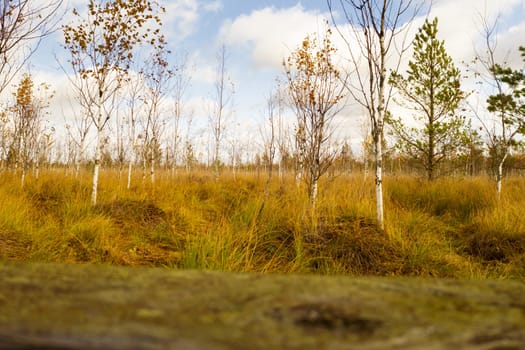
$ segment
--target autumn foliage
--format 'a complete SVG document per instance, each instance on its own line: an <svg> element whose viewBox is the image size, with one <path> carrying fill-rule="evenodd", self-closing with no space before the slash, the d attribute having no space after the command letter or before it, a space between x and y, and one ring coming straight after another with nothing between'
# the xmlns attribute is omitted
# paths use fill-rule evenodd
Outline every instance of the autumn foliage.
<svg viewBox="0 0 525 350"><path fill-rule="evenodd" d="M334 62L336 50L331 40L331 29L327 29L325 34L320 43L315 36L308 36L303 40L302 45L283 63L288 83L288 93L297 118L297 128L295 132L295 139L298 165L300 176L306 183L313 208L317 200L319 179L328 169L332 162L335 155L331 147L333 122L337 114L342 108L341 100L345 97L344 86L344 80Z"/></svg>

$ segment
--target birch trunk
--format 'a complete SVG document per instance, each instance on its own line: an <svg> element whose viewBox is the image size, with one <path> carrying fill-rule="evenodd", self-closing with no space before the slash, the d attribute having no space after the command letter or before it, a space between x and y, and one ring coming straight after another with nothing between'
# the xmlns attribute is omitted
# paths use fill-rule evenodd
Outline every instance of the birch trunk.
<svg viewBox="0 0 525 350"><path fill-rule="evenodd" d="M375 145L376 169L376 179L375 183L376 191L376 212L378 225L381 231L385 230L384 219L383 194L382 182L383 168L382 140L383 142L383 129L386 105L385 104L385 87L387 75L386 68L386 61L387 51L385 43L386 23L386 19L388 4L386 0L384 0L381 18L381 29L378 36L380 47L380 72L379 70L378 93L377 118L375 125L375 133L374 137Z"/></svg>
<svg viewBox="0 0 525 350"><path fill-rule="evenodd" d="M376 217L379 228L383 231L385 227L384 222L383 192L382 183L383 168L382 161L382 146L381 137L376 137L375 144L375 160L376 166L375 181L376 203Z"/></svg>
<svg viewBox="0 0 525 350"><path fill-rule="evenodd" d="M35 166L35 179L37 180L39 179L40 171L40 164L39 160L37 160Z"/></svg>
<svg viewBox="0 0 525 350"><path fill-rule="evenodd" d="M498 199L502 198L501 197L502 188L503 172L503 166L506 159L508 155L508 153L507 151L501 160L498 165L496 177L496 183Z"/></svg>
<svg viewBox="0 0 525 350"><path fill-rule="evenodd" d="M218 182L219 178L219 146L220 148L219 142L219 138L216 138L215 144L214 159L214 177L216 182Z"/></svg>
<svg viewBox="0 0 525 350"><path fill-rule="evenodd" d="M97 144L95 153L94 164L93 179L92 188L91 203L94 207L97 203L97 199L98 187L99 174L101 153L102 144L101 140L102 136L102 130L99 128L97 128Z"/></svg>
<svg viewBox="0 0 525 350"><path fill-rule="evenodd" d="M144 154L142 162L142 183L145 183L147 175L147 154Z"/></svg>
<svg viewBox="0 0 525 350"><path fill-rule="evenodd" d="M127 189L129 190L131 186L131 178L133 162L131 159L128 163L128 167L127 182Z"/></svg>
<svg viewBox="0 0 525 350"><path fill-rule="evenodd" d="M21 177L21 187L23 188L25 185L26 171L25 166L22 166Z"/></svg>
<svg viewBox="0 0 525 350"><path fill-rule="evenodd" d="M97 129L96 146L94 162L94 168L93 175L92 188L91 203L94 207L97 203L98 185L100 166L100 162L102 151L102 130L103 126L102 103L102 93L99 93L99 97L97 117L97 121L96 125ZM98 91L101 91L100 86Z"/></svg>
<svg viewBox="0 0 525 350"><path fill-rule="evenodd" d="M311 196L311 203L312 213L313 215L316 211L316 206L318 194L318 181L319 180L315 179L312 181Z"/></svg>
<svg viewBox="0 0 525 350"><path fill-rule="evenodd" d="M155 157L152 153L151 160L150 175L151 183L154 184L155 182Z"/></svg>

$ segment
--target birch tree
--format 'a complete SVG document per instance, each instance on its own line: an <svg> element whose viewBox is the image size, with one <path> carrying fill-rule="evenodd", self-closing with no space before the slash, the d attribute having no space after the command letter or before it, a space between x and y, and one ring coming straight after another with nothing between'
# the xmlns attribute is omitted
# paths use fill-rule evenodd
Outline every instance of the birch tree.
<svg viewBox="0 0 525 350"><path fill-rule="evenodd" d="M371 125L371 134L375 164L376 219L379 228L384 231L383 180L383 134L385 118L389 103L391 92L387 85L387 71L389 63L396 71L399 66L403 54L409 46L406 37L410 24L425 4L425 0L327 0L328 7L338 31L345 42L348 50L348 60L355 70L355 79L349 80L346 85L350 94L366 111ZM336 18L340 14L348 26L337 25Z"/></svg>
<svg viewBox="0 0 525 350"><path fill-rule="evenodd" d="M56 29L61 16L60 9L64 0L53 0L45 2L32 0L0 0L0 93L9 85L12 80L26 64L39 46L42 40Z"/></svg>
<svg viewBox="0 0 525 350"><path fill-rule="evenodd" d="M278 162L278 170L279 180L282 181L284 176L285 168L285 162L289 156L289 150L290 148L287 142L288 141L289 133L285 128L284 119L286 92L279 79L277 79L276 84L272 107L276 109L276 115L272 118L272 122L275 124L274 129L274 137L277 145L276 148L279 157Z"/></svg>
<svg viewBox="0 0 525 350"><path fill-rule="evenodd" d="M233 84L229 79L227 75L226 58L226 49L225 45L222 45L217 54L217 68L215 86L215 102L209 119L209 123L214 144L213 145L213 164L215 181L219 180L220 156L221 144L223 140L226 121L229 111L233 103Z"/></svg>
<svg viewBox="0 0 525 350"><path fill-rule="evenodd" d="M488 111L498 116L500 124L501 134L492 137L490 150L497 161L497 170L496 174L497 188L498 195L501 195L503 172L503 166L510 152L511 148L519 143L517 139L518 134L525 135L525 65L520 69L513 69L501 64L496 63L489 68L498 87L498 91L487 99ZM524 63L525 61L525 47L519 47Z"/></svg>
<svg viewBox="0 0 525 350"><path fill-rule="evenodd" d="M103 132L111 116L107 107L122 85L134 56L134 49L141 44L158 45L159 28L153 29L148 25L151 21L156 25L160 25L160 19L158 14L164 10L156 1L144 0L121 0L115 1L89 0L85 16L74 8L75 21L63 27L64 39L64 46L70 53L70 62L74 76L78 77L75 87L83 103L84 108L92 120L97 133L93 175L93 182L91 200L92 205L96 205L99 174L103 143Z"/></svg>
<svg viewBox="0 0 525 350"><path fill-rule="evenodd" d="M128 79L126 86L125 96L124 101L127 111L126 117L128 142L127 143L128 154L127 187L128 191L131 187L131 185L133 166L137 161L140 151L140 147L138 137L138 129L139 119L143 110L143 103L140 99L145 88L143 77L139 74L135 74Z"/></svg>
<svg viewBox="0 0 525 350"><path fill-rule="evenodd" d="M172 96L174 101L173 100L172 122L171 149L172 175L174 175L179 160L183 160L183 134L182 136L183 119L186 119L186 133L184 142L188 142L189 129L191 129L192 117L192 111L188 110L185 99L189 87L191 82L191 77L188 71L188 59L186 54L179 57L177 65L173 72Z"/></svg>
<svg viewBox="0 0 525 350"><path fill-rule="evenodd" d="M44 131L42 127L42 121L45 110L48 106L52 95L49 91L49 87L45 84L40 85L36 90L31 74L25 74L22 78L14 94L15 102L11 109L13 114L13 139L12 150L15 163L15 169L19 168L21 173L21 185L24 186L27 172L31 165L38 166L40 156L39 149L44 151L42 142L44 138ZM42 96L37 95L38 89Z"/></svg>
<svg viewBox="0 0 525 350"><path fill-rule="evenodd" d="M304 174L312 209L315 210L318 194L318 184L321 177L328 169L334 159L335 155L330 146L331 129L334 118L341 109L341 100L345 97L344 88L344 81L341 76L333 61L333 57L336 51L331 41L331 30L328 28L320 43L315 36L308 36L303 40L302 45L283 63L288 82L288 93L297 117L297 126L296 141L299 152L299 163L302 168L300 173Z"/></svg>
<svg viewBox="0 0 525 350"><path fill-rule="evenodd" d="M73 112L73 120L65 120L66 135L67 135L70 151L75 169L75 177L78 178L82 164L85 162L85 152L88 142L88 138L93 121L86 113L78 115L76 112Z"/></svg>
<svg viewBox="0 0 525 350"><path fill-rule="evenodd" d="M8 112L8 109L3 106L0 106L0 170L4 170L4 169L8 164L8 158L10 153L12 137L12 129L10 123L10 116Z"/></svg>
<svg viewBox="0 0 525 350"><path fill-rule="evenodd" d="M488 86L491 90L483 108L490 113L487 119L482 117L476 107L472 106L472 110L480 122L487 137L487 143L490 157L492 161L492 168L494 172L498 197L501 195L505 164L513 148L518 145L518 135L525 133L525 96L523 92L525 81L523 77L523 70L514 70L506 67L506 63L500 63L497 59L497 20L490 24L486 18L482 18L482 32L484 44L484 50L476 52L475 63L481 64L481 70L475 70L475 75L482 80L484 86ZM522 55L525 61L525 48L520 48Z"/></svg>
<svg viewBox="0 0 525 350"><path fill-rule="evenodd" d="M143 157L144 164L149 163L150 171L150 179L153 184L155 181L155 175L156 165L160 156L160 142L166 121L162 117L162 109L164 101L170 88L170 81L174 75L174 70L168 65L167 56L170 52L166 48L166 43L163 36L159 36L157 47L146 62L146 66L142 73L145 81L146 91L144 100L146 113L146 124L144 127L144 150Z"/></svg>

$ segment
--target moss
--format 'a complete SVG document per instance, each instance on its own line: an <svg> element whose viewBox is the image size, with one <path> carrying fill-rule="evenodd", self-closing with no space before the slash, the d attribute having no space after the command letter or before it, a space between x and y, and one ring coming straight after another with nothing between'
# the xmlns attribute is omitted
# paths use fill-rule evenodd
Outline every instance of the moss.
<svg viewBox="0 0 525 350"><path fill-rule="evenodd" d="M334 276L267 275L220 273L133 268L45 264L5 264L0 264L0 341L4 348L119 349L130 348L143 349L181 348L188 349L359 349L484 348L523 348L525 344L525 285L517 282L487 281L463 281L397 278L355 278Z"/></svg>

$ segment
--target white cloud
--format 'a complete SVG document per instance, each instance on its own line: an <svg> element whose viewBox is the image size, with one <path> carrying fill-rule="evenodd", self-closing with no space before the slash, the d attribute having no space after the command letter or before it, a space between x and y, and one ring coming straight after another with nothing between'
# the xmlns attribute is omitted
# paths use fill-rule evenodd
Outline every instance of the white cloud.
<svg viewBox="0 0 525 350"><path fill-rule="evenodd" d="M301 42L305 35L317 31L320 27L324 26L323 21L329 15L318 11L306 11L300 4L293 7L285 9L265 8L260 10L254 11L248 15L242 15L231 21L226 22L221 29L221 35L227 45L240 45L250 47L253 62L259 67L272 68L277 68L281 67L282 59Z"/></svg>
<svg viewBox="0 0 525 350"><path fill-rule="evenodd" d="M218 0L216 0L209 3L207 3L203 5L203 9L208 12L216 12L220 11L223 7L223 5L222 1Z"/></svg>
<svg viewBox="0 0 525 350"><path fill-rule="evenodd" d="M500 32L497 39L498 61L503 63L503 62L507 61L509 65L515 68L523 68L523 59L520 55L518 48L519 46L524 44L523 38L525 38L525 22L524 22L517 25L510 27L505 30Z"/></svg>
<svg viewBox="0 0 525 350"><path fill-rule="evenodd" d="M190 67L191 71L191 76L192 84L195 83L213 84L216 79L216 70L214 65L215 63L206 59L202 57L200 51L195 51L189 56L188 62L191 62L193 66Z"/></svg>
<svg viewBox="0 0 525 350"><path fill-rule="evenodd" d="M75 91L66 75L60 71L53 72L47 71L37 71L32 73L35 86L44 83L48 84L51 91L54 91L54 96L50 102L49 114L50 116L50 121L56 125L60 124L65 120L72 117L76 114L80 114L82 109L78 103L76 98Z"/></svg>
<svg viewBox="0 0 525 350"><path fill-rule="evenodd" d="M176 39L180 40L192 34L199 17L198 13L199 5L197 0L177 0L175 1L171 1L166 7L166 17L164 27L171 31L165 35L171 40Z"/></svg>
<svg viewBox="0 0 525 350"><path fill-rule="evenodd" d="M507 0L484 2L477 0L463 0L459 2L455 0L441 0L435 4L428 16L430 20L437 17L439 21L438 26L438 40L444 40L446 51L452 58L458 68L465 69L465 63L472 61L476 55L476 51L481 52L485 50L482 31L482 19L484 18L491 24L499 15L497 39L498 43L497 60L501 62L508 56L509 63L522 64L517 48L520 43L519 38L525 37L525 22L523 22L524 15L521 5L523 0ZM411 23L405 38L412 41L418 29L426 19L421 15ZM348 25L343 25L339 28L349 37L353 52L360 52L352 36L353 32ZM412 59L412 50L408 49L403 55L399 69L402 73L408 69L408 61ZM397 61L397 53L393 50L389 60L389 67L394 68ZM342 47L340 42L336 42L342 55L348 54L348 49ZM404 34L396 39L402 39Z"/></svg>
<svg viewBox="0 0 525 350"><path fill-rule="evenodd" d="M223 4L221 0L216 0L209 2L194 0L170 0L169 4L166 6L166 12L164 22L164 29L169 31L165 35L172 41L180 41L188 37L193 34L203 13L210 12L215 13L219 11L223 8Z"/></svg>
<svg viewBox="0 0 525 350"><path fill-rule="evenodd" d="M475 48L481 48L482 40L482 19L485 18L490 24L499 16L499 26L500 47L498 48L501 52L510 50L513 42L515 52L518 45L517 38L523 38L525 33L522 27L509 28L509 23L517 21L512 21L512 17L519 13L523 0L506 0L490 1L468 0L456 1L458 0L443 0L434 6L429 16L430 18L439 17L439 35L441 39L445 40L445 44L448 51L455 61L459 61L463 60L467 61L473 58L474 54ZM519 15L517 19L521 20L524 17Z"/></svg>

